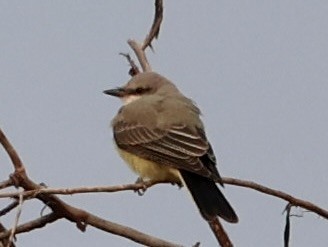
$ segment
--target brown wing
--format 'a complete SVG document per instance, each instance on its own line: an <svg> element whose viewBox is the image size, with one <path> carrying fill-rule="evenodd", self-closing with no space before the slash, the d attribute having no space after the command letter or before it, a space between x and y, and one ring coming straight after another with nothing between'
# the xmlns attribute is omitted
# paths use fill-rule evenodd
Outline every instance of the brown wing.
<svg viewBox="0 0 328 247"><path fill-rule="evenodd" d="M193 131L185 125L175 125L166 130L155 128L151 129L139 124L129 124L123 121L117 121L113 127L114 133L114 138L119 148L149 160L176 168L185 170L207 177L213 178L215 180L220 180L220 177L215 166L215 157L203 131L200 128Z"/></svg>

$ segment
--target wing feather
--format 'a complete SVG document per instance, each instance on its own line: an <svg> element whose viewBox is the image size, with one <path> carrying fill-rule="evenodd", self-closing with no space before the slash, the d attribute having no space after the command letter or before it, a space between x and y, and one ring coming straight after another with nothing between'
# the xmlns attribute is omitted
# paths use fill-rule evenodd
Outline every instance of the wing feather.
<svg viewBox="0 0 328 247"><path fill-rule="evenodd" d="M202 157L210 151L209 155L212 155L210 146L206 138L205 134L197 129L194 130L189 128L185 125L175 125L166 130L155 128L148 128L139 124L128 124L123 121L118 121L113 127L115 140L119 148L144 158L150 160L179 169L187 170L203 176L217 178L215 173L212 172L216 170L214 162L214 167L210 167L202 162Z"/></svg>

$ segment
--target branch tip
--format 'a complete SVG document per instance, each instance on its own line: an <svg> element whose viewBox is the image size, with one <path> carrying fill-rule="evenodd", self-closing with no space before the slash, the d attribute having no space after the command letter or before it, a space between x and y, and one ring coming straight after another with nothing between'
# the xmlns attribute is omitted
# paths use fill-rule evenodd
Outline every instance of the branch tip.
<svg viewBox="0 0 328 247"><path fill-rule="evenodd" d="M118 54L126 58L130 66L129 74L131 77L135 76L135 75L140 73L138 66L136 65L134 61L128 53L122 53L122 52Z"/></svg>
<svg viewBox="0 0 328 247"><path fill-rule="evenodd" d="M144 50L148 47L150 47L153 52L153 48L151 43L155 37L157 40L159 35L161 25L163 18L163 1L161 0L156 0L155 3L155 13L153 23L150 30L145 39L142 46L142 50Z"/></svg>

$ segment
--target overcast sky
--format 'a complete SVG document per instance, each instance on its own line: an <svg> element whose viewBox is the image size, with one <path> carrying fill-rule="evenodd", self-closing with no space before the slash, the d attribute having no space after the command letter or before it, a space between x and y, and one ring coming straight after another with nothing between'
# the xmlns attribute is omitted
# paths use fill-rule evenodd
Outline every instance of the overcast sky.
<svg viewBox="0 0 328 247"><path fill-rule="evenodd" d="M282 1L202 1L180 0L165 2L164 20L159 40L154 42L155 53L147 52L153 69L175 82L181 90L195 101L202 110L207 133L219 161L221 175L254 181L310 201L324 207L328 207L328 33L328 1L311 1L300 0ZM119 100L101 94L103 90L122 85L129 79L127 62L117 53L130 51L126 43L127 38L143 39L151 24L153 16L153 1L146 0L104 1L63 1L32 0L28 1L3 1L0 6L0 125L18 151L34 181L46 183L50 187L69 187L124 184L134 182L137 176L130 171L115 151L109 124L121 104ZM199 241L205 246L217 246L216 241L206 223L201 217L186 190L167 185L150 188L142 198L131 192L62 196L64 200L104 218L123 224L164 239L189 246ZM285 202L248 189L226 186L224 193L239 214L240 224L224 224L235 246L282 246ZM79 232L73 223L62 220L30 233L17 235L17 246L139 246L131 241L88 227L85 233ZM328 246L328 221L313 214L297 208L294 213L304 216L291 218L291 247ZM38 217L43 205L38 202L25 202L21 222ZM13 168L2 149L0 155L0 180L5 180ZM6 217L0 221L10 228L13 218ZM1 200L0 207L6 205L8 201Z"/></svg>

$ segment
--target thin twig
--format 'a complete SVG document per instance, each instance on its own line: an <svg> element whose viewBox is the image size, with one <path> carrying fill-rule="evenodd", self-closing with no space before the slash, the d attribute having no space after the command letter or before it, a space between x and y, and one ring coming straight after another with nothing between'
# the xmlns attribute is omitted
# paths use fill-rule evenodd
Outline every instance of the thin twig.
<svg viewBox="0 0 328 247"><path fill-rule="evenodd" d="M6 214L15 208L19 205L19 200L16 200L16 199L7 206L1 210L0 211L0 217Z"/></svg>
<svg viewBox="0 0 328 247"><path fill-rule="evenodd" d="M44 227L45 225L53 222L59 219L57 214L53 213L51 213L36 219L20 225L16 227L16 234L27 232L40 228ZM3 239L7 238L10 234L12 230L10 230L0 233L0 240Z"/></svg>
<svg viewBox="0 0 328 247"><path fill-rule="evenodd" d="M151 67L148 61L145 52L145 48L150 47L152 49L151 41L152 42L154 38L158 38L159 33L161 24L163 19L163 1L161 0L156 0L155 3L155 14L153 23L150 30L143 43L144 44L140 44L136 41L132 39L129 39L128 42L129 45L134 52L138 60L140 65L142 68L143 72L148 72L152 71Z"/></svg>
<svg viewBox="0 0 328 247"><path fill-rule="evenodd" d="M7 188L13 185L12 181L13 180L10 179L0 182L0 190L6 188Z"/></svg>
<svg viewBox="0 0 328 247"><path fill-rule="evenodd" d="M19 205L18 203L17 211L13 227L11 230L11 231L7 245L7 247L10 247L13 242L15 235L17 226L18 226L19 219L22 211L23 200L23 196L20 192L19 199Z"/></svg>
<svg viewBox="0 0 328 247"><path fill-rule="evenodd" d="M284 247L289 247L290 233L290 214L292 205L289 203L288 203L284 211L285 213L286 211L286 222L284 232Z"/></svg>
<svg viewBox="0 0 328 247"><path fill-rule="evenodd" d="M300 199L293 196L284 192L267 187L251 181L242 180L240 179L231 178L223 177L222 180L224 184L236 185L237 186L250 188L268 195L274 196L282 199L292 204L292 205L301 207L310 211L314 212L323 217L327 219L328 219L328 211L316 205L311 202Z"/></svg>
<svg viewBox="0 0 328 247"><path fill-rule="evenodd" d="M151 42L152 42L154 38L158 39L160 28L163 18L163 1L161 0L156 0L155 3L155 13L153 23L149 32L144 41L142 48L142 50L145 50L148 46L153 50Z"/></svg>
<svg viewBox="0 0 328 247"><path fill-rule="evenodd" d="M45 188L43 187L39 189L27 191L22 192L23 196L28 198L31 197L37 197L38 195L45 194L53 194L68 195L86 193L94 193L105 192L109 193L111 192L130 191L134 191L142 189L149 188L157 184L167 184L167 182L163 182L157 181L159 182L152 182L138 183L121 185L107 186L86 187L70 188ZM8 192L6 193L0 193L0 198L7 198L16 197L20 194L17 192Z"/></svg>
<svg viewBox="0 0 328 247"><path fill-rule="evenodd" d="M148 72L152 71L151 67L148 61L144 50L142 50L142 46L137 42L134 40L130 39L127 41L130 47L131 47L135 54L138 59L140 65L141 65L143 72Z"/></svg>
<svg viewBox="0 0 328 247"><path fill-rule="evenodd" d="M25 169L22 162L14 148L6 137L1 129L0 130L0 141L5 150L8 154L13 164L16 171L25 171Z"/></svg>
<svg viewBox="0 0 328 247"><path fill-rule="evenodd" d="M121 55L125 57L128 61L130 66L129 75L133 77L134 76L139 73L140 73L138 66L136 65L134 61L128 53L118 53Z"/></svg>

